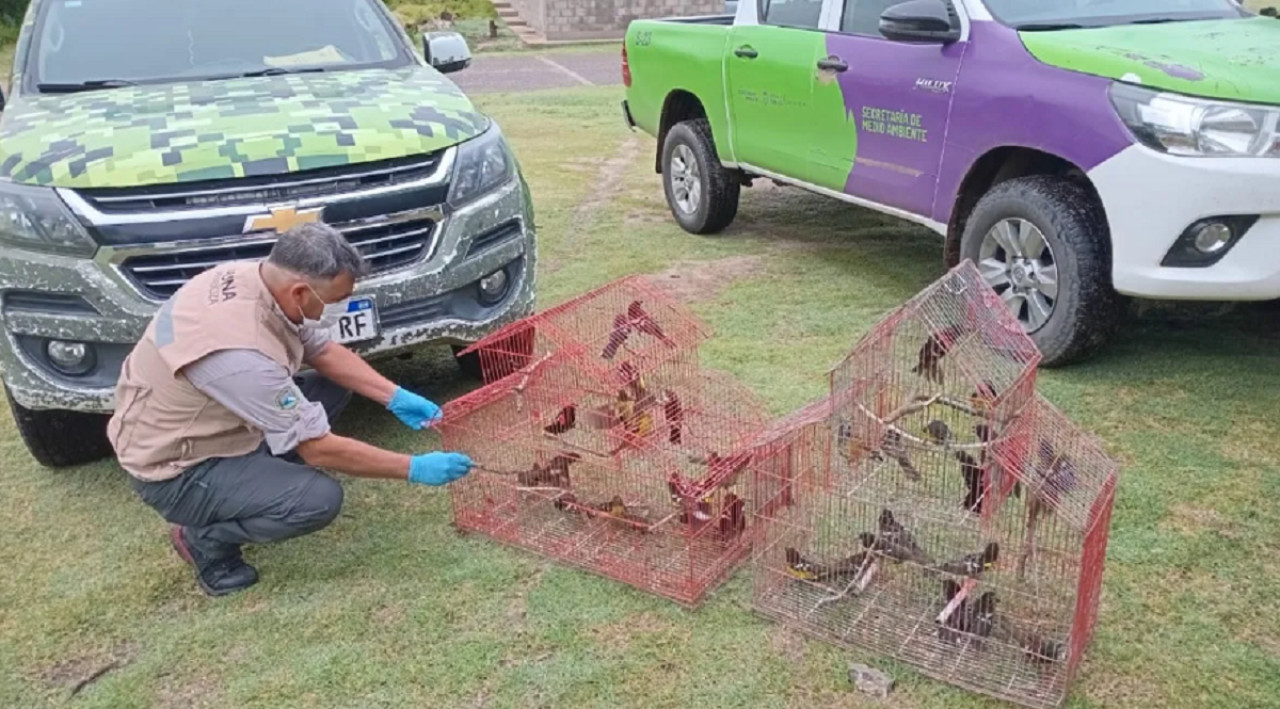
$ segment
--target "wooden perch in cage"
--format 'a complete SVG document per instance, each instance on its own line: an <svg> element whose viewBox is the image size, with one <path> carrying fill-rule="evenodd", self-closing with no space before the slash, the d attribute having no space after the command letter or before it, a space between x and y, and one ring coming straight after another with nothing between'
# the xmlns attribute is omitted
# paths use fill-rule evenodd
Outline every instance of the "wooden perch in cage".
<svg viewBox="0 0 1280 709"><path fill-rule="evenodd" d="M860 594L868 587L879 569L879 560L869 555L864 558L863 565L842 590L834 594L819 599L809 613L813 613L824 606L848 597L855 589Z"/></svg>
<svg viewBox="0 0 1280 709"><path fill-rule="evenodd" d="M977 579L972 578L968 578L961 584L960 589L938 616L936 620L939 623L945 625L948 620L965 600L970 593L977 585Z"/></svg>

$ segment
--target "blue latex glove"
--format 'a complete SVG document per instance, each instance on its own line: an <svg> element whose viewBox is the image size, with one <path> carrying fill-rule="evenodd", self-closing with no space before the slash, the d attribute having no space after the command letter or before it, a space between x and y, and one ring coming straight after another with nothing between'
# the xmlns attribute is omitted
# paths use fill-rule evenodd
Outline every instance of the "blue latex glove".
<svg viewBox="0 0 1280 709"><path fill-rule="evenodd" d="M441 415L441 409L434 403L401 387L397 388L386 408L408 427L417 430L421 430L438 422Z"/></svg>
<svg viewBox="0 0 1280 709"><path fill-rule="evenodd" d="M434 452L412 456L409 477L411 483L436 486L444 485L466 475L470 470L473 464L470 458L463 454L450 452Z"/></svg>

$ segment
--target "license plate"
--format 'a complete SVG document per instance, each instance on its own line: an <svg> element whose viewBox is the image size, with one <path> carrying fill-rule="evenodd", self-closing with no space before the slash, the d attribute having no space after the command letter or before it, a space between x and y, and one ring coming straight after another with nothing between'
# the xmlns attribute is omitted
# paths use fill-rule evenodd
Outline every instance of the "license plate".
<svg viewBox="0 0 1280 709"><path fill-rule="evenodd" d="M348 344L370 340L376 338L381 333L375 304L372 298L359 298L347 301L345 312L341 314L330 332L330 338L341 344Z"/></svg>

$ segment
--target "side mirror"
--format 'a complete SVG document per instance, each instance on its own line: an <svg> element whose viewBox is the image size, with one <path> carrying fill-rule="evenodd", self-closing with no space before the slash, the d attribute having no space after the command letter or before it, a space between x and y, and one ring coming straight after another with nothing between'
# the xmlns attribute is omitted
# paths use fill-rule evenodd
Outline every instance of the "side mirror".
<svg viewBox="0 0 1280 709"><path fill-rule="evenodd" d="M947 44L958 40L961 34L959 24L951 6L944 0L910 0L887 8L880 16L879 30L882 35L892 41Z"/></svg>
<svg viewBox="0 0 1280 709"><path fill-rule="evenodd" d="M459 71L469 66L471 59L471 54L465 39L457 32L427 32L422 34L424 56L428 63L442 73L450 73Z"/></svg>

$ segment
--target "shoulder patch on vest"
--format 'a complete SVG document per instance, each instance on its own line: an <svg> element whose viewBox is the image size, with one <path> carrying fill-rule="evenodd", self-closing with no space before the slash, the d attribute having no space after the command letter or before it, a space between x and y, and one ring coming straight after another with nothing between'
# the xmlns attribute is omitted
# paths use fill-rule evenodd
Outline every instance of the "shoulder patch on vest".
<svg viewBox="0 0 1280 709"><path fill-rule="evenodd" d="M295 386L291 385L278 392L276 399L276 403L279 408L284 411L291 411L295 409L299 406L301 399L300 395Z"/></svg>

